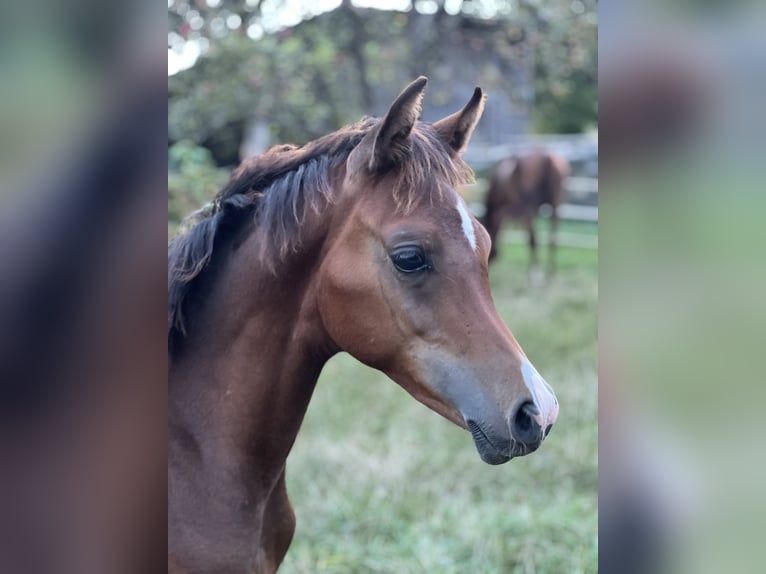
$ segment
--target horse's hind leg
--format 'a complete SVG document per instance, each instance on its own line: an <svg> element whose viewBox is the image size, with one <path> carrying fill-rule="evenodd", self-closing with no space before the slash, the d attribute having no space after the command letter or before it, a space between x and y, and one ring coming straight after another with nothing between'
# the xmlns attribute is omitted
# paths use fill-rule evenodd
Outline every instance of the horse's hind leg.
<svg viewBox="0 0 766 574"><path fill-rule="evenodd" d="M262 536L262 547L269 566L268 572L276 572L284 557L292 540L295 528L295 515L287 495L284 469L269 497L264 517Z"/></svg>
<svg viewBox="0 0 766 574"><path fill-rule="evenodd" d="M557 266L557 253L558 231L559 218L558 217L557 206L553 204L550 220L549 250L548 265L548 274L551 278L555 274Z"/></svg>
<svg viewBox="0 0 766 574"><path fill-rule="evenodd" d="M534 227L534 217L525 217L525 224L528 234L529 241L530 257L528 274L530 284L534 287L541 285L544 278L540 268L538 256L536 235Z"/></svg>

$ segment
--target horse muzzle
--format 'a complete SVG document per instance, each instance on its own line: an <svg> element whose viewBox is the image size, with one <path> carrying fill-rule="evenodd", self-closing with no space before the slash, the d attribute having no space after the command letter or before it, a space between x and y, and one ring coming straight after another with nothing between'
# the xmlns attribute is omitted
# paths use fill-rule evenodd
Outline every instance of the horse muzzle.
<svg viewBox="0 0 766 574"><path fill-rule="evenodd" d="M462 424L470 431L478 453L484 462L494 465L505 463L515 457L524 456L537 450L550 431L558 416L558 402L552 389L523 354L512 394L504 389L499 390L480 384L482 378L487 379L496 375L496 369L486 369L481 365L458 360L442 351L428 348L417 358L422 374L419 378L429 383L422 384L443 401L422 401L457 424ZM448 405L450 409L440 409L439 404Z"/></svg>
<svg viewBox="0 0 766 574"><path fill-rule="evenodd" d="M558 416L559 408L557 399L552 389L525 357L523 363L522 372L525 383L531 394L531 398L518 402L514 407L507 421L500 422L498 418L484 411L484 416L465 418L466 426L471 433L478 452L484 462L495 465L504 463L515 457L526 455L536 451L550 432Z"/></svg>
<svg viewBox="0 0 766 574"><path fill-rule="evenodd" d="M490 465L498 465L507 462L513 458L529 454L537 450L549 433L552 427L552 423L543 428L538 422L539 416L539 409L531 402L526 402L517 409L509 422L510 436L505 433L495 433L475 420L470 419L466 420L466 425L471 433L476 448L482 460Z"/></svg>

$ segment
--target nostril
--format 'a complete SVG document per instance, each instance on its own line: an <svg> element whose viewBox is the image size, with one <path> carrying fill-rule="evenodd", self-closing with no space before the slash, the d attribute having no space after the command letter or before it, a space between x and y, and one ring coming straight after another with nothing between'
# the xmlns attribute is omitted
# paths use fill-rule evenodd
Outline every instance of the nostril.
<svg viewBox="0 0 766 574"><path fill-rule="evenodd" d="M520 431L525 432L529 431L531 427L531 418L524 412L517 416L516 422L516 426Z"/></svg>
<svg viewBox="0 0 766 574"><path fill-rule="evenodd" d="M539 416L541 413L537 405L532 402L527 402L523 403L521 408L531 417Z"/></svg>
<svg viewBox="0 0 766 574"><path fill-rule="evenodd" d="M549 424L546 429L545 432L545 437L547 438L553 426L553 424Z"/></svg>
<svg viewBox="0 0 766 574"><path fill-rule="evenodd" d="M526 445L536 445L540 443L543 437L542 429L534 418L540 414L538 407L532 401L527 401L518 407L512 419L511 430L514 439Z"/></svg>

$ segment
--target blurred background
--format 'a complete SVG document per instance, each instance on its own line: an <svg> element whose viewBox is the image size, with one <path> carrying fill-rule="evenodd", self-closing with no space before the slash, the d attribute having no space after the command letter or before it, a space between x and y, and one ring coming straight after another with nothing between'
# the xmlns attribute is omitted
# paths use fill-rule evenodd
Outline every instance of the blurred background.
<svg viewBox="0 0 766 574"><path fill-rule="evenodd" d="M595 1L563 0L548 1L442 0L359 2L281 0L169 1L168 61L170 186L170 220L174 224L198 202L204 202L238 161L278 143L304 143L367 115L382 116L401 88L421 74L429 76L428 105L424 107L423 119L431 122L463 107L475 85L481 85L489 94L486 110L465 158L482 177L496 162L535 143L560 148L575 164L575 175L596 177L597 70ZM586 192L597 190L593 182L579 182Z"/></svg>
<svg viewBox="0 0 766 574"><path fill-rule="evenodd" d="M598 230L597 27L595 0L402 0L389 2L370 0L168 0L168 231L175 234L182 218L213 197L238 161L280 143L302 144L367 115L382 116L401 89L421 74L429 77L421 119L433 122L463 107L477 84L488 93L487 108L464 157L477 173L477 183L460 190L477 216L482 215L485 193L495 165L504 158L542 148L559 153L571 163L559 234L558 273L534 288L527 275L529 258L526 235L509 223L490 274L496 306L535 365L555 388L561 405L560 421L540 451L497 468L481 463L468 434L432 413L379 373L344 355L334 358L324 370L287 467L288 488L297 516L297 533L280 573L416 573L595 572L597 568L597 318ZM537 222L542 262L547 261L548 220L541 216Z"/></svg>
<svg viewBox="0 0 766 574"><path fill-rule="evenodd" d="M166 563L167 454L166 319L166 78L163 39L166 35L165 11L141 2L115 4L85 0L58 2L23 0L3 3L0 30L0 398L0 571L75 574L155 572Z"/></svg>
<svg viewBox="0 0 766 574"><path fill-rule="evenodd" d="M764 242L766 119L763 106L766 83L766 9L757 2L648 1L608 0L599 4L599 84L601 201L600 318L600 566L604 572L762 572L765 558L761 535L766 527L764 433L763 351L766 338Z"/></svg>

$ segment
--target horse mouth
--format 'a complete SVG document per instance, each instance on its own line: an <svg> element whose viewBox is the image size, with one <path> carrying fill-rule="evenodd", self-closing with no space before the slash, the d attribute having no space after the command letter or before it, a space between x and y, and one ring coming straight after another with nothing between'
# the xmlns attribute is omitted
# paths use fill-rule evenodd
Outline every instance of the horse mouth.
<svg viewBox="0 0 766 574"><path fill-rule="evenodd" d="M492 465L498 465L503 464L518 456L523 456L533 451L526 446L510 438L508 442L508 446L504 449L498 447L487 435L477 422L469 419L466 423L471 434L475 445L481 459L486 463Z"/></svg>

